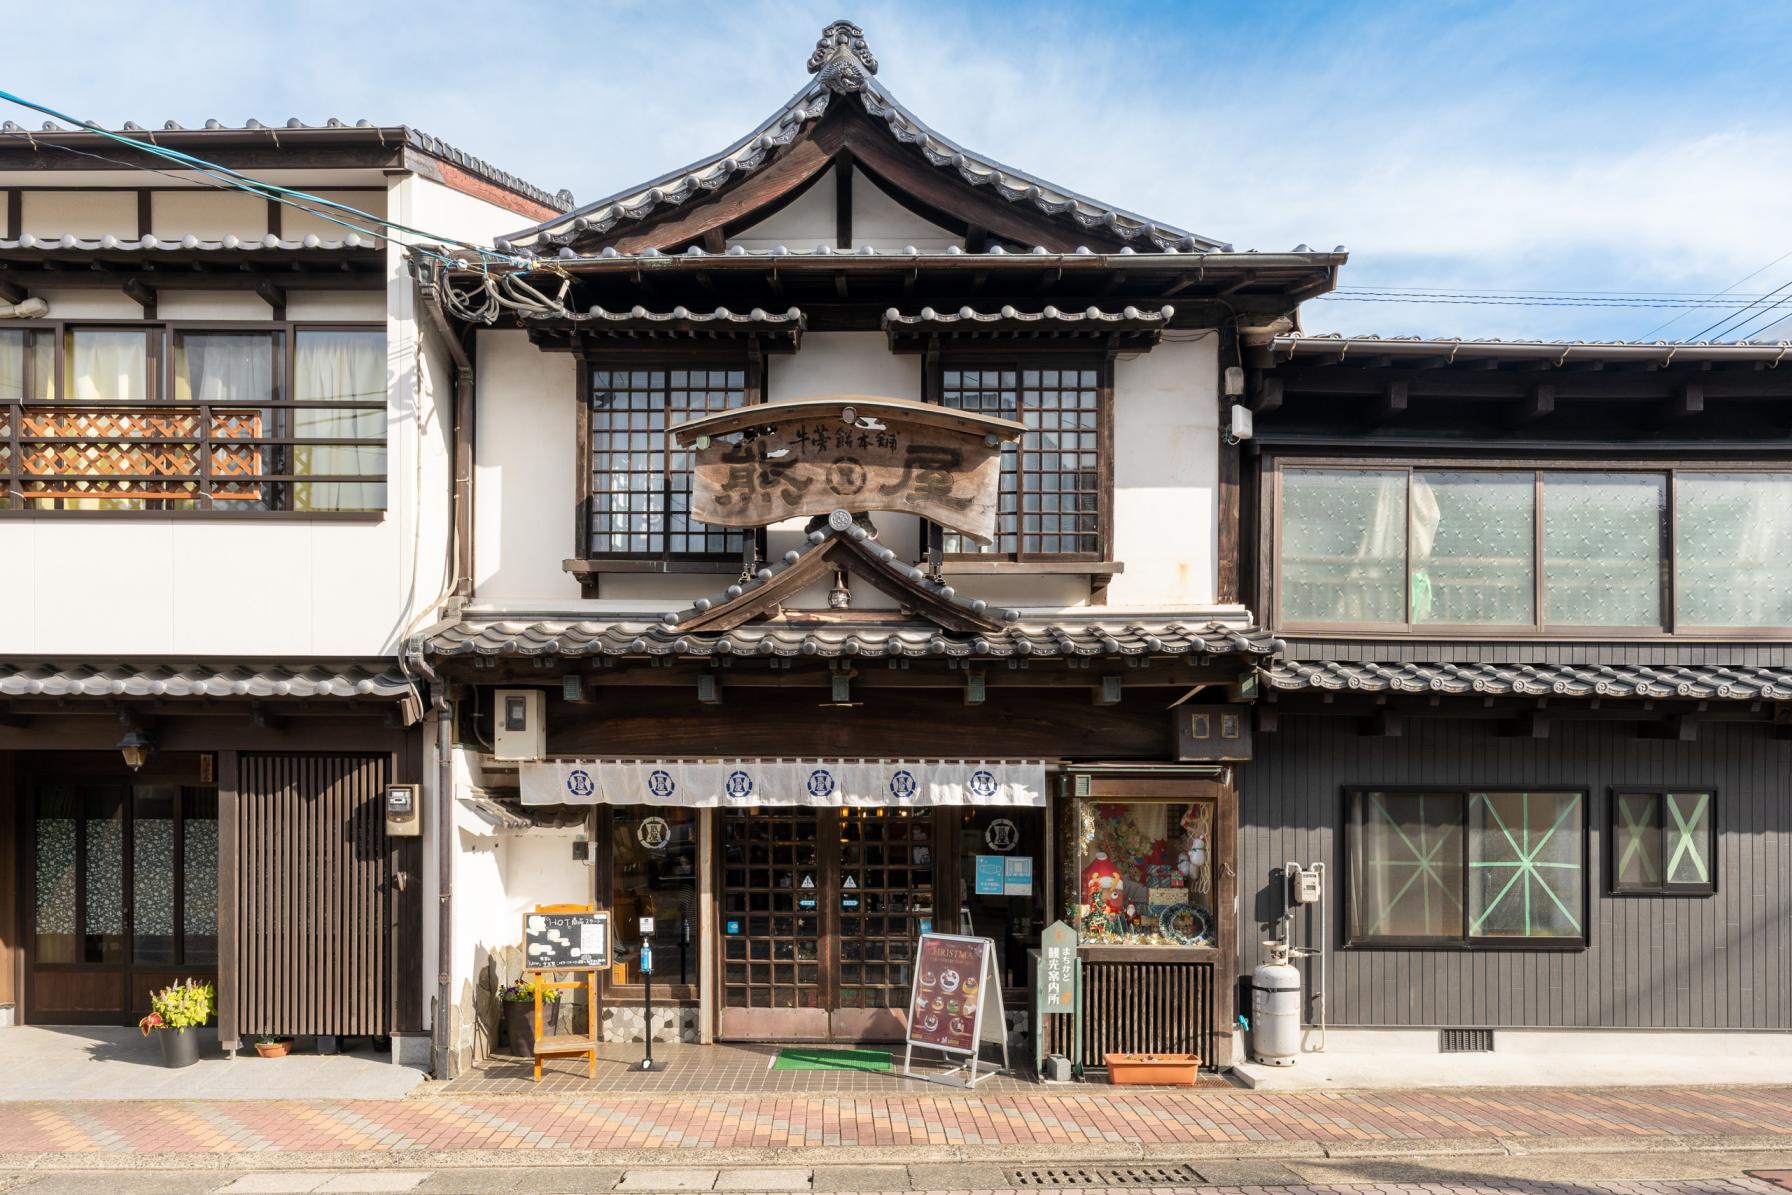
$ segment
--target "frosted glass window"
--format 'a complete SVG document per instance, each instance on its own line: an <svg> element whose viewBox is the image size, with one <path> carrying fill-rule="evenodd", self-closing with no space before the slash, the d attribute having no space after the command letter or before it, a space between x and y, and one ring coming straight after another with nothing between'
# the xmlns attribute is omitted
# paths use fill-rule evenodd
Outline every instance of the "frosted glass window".
<svg viewBox="0 0 1792 1195"><path fill-rule="evenodd" d="M1549 473L1544 476L1544 588L1545 622L1555 626L1659 628L1663 620L1663 568L1668 542L1667 480L1661 474Z"/></svg>
<svg viewBox="0 0 1792 1195"><path fill-rule="evenodd" d="M1469 811L1469 934L1471 938L1578 938L1584 935L1582 863L1584 827L1583 800L1579 793L1472 793Z"/></svg>
<svg viewBox="0 0 1792 1195"><path fill-rule="evenodd" d="M1534 473L1466 472L1414 472L1410 493L1412 622L1463 625L1527 625L1534 622Z"/></svg>
<svg viewBox="0 0 1792 1195"><path fill-rule="evenodd" d="M1282 473L1280 598L1281 618L1288 622L1404 623L1407 521L1407 476L1404 471L1344 470L1290 468Z"/></svg>
<svg viewBox="0 0 1792 1195"><path fill-rule="evenodd" d="M1676 616L1681 627L1792 627L1792 473L1680 473L1675 480L1676 561L1675 566Z"/></svg>
<svg viewBox="0 0 1792 1195"><path fill-rule="evenodd" d="M1612 809L1612 885L1614 892L1642 894L1711 894L1715 889L1712 794L1708 792L1673 792L1665 793L1616 793Z"/></svg>
<svg viewBox="0 0 1792 1195"><path fill-rule="evenodd" d="M49 333L30 330L0 330L0 403L50 400L54 380L53 337Z"/></svg>
<svg viewBox="0 0 1792 1195"><path fill-rule="evenodd" d="M1461 938L1463 931L1462 855L1463 805L1460 794L1384 793L1353 794L1348 831L1350 881L1349 930L1352 940L1398 938Z"/></svg>

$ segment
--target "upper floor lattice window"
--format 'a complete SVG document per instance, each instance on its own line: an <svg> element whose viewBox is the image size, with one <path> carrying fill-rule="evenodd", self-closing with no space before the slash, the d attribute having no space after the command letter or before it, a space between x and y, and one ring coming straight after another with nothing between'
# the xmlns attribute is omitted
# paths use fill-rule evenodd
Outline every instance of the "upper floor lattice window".
<svg viewBox="0 0 1792 1195"><path fill-rule="evenodd" d="M986 546L949 532L943 538L946 553L991 555L1015 559L1104 559L1107 545L1110 435L1106 400L1111 391L1106 364L1096 361L1043 363L1036 361L951 362L940 370L940 400L943 405L1023 422L1027 430L1018 443L1004 446L995 543Z"/></svg>
<svg viewBox="0 0 1792 1195"><path fill-rule="evenodd" d="M744 539L741 530L704 525L690 518L691 453L670 445L666 429L695 417L747 404L753 393L748 370L744 366L709 368L591 368L586 417L589 443L584 550L588 558L696 558L742 554Z"/></svg>

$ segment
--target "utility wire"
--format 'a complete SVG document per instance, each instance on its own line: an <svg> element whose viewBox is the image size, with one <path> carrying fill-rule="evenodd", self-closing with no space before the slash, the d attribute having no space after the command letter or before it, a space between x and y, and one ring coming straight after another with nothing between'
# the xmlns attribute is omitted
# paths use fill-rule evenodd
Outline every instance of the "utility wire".
<svg viewBox="0 0 1792 1195"><path fill-rule="evenodd" d="M1749 319L1748 313L1766 299L1771 298L1792 288L1792 280L1788 280L1773 291L1724 317L1697 333L1692 339L1696 340L1702 338L1713 329L1722 326L1726 331ZM1782 306L1789 300L1782 299L1772 307Z"/></svg>
<svg viewBox="0 0 1792 1195"><path fill-rule="evenodd" d="M1722 291L1716 293L1720 296L1726 294L1746 282L1792 256L1792 249L1777 258L1733 283ZM1671 325L1685 316L1683 315L1674 317L1657 325L1644 334L1645 338Z"/></svg>

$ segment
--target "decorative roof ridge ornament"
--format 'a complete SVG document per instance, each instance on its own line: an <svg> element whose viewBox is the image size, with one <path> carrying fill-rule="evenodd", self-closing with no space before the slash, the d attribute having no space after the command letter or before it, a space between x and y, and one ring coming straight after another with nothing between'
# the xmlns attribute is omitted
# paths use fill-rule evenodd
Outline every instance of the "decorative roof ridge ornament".
<svg viewBox="0 0 1792 1195"><path fill-rule="evenodd" d="M840 19L833 22L824 29L807 64L808 72L817 76L817 81L834 93L841 94L861 92L866 85L866 74L875 75L879 65L870 51L862 29L851 21Z"/></svg>

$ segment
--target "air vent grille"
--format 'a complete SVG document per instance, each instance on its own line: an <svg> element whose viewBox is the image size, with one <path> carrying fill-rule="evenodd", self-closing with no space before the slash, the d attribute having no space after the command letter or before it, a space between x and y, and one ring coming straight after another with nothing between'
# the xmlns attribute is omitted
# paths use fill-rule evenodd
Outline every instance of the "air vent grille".
<svg viewBox="0 0 1792 1195"><path fill-rule="evenodd" d="M1185 1186L1205 1183L1203 1177L1186 1165L1144 1165L1121 1167L1084 1167L1080 1166L1031 1168L1005 1171L1006 1186L1016 1189L1053 1188L1087 1188Z"/></svg>
<svg viewBox="0 0 1792 1195"><path fill-rule="evenodd" d="M1475 1028L1445 1028L1440 1031L1440 1053L1494 1052L1494 1033L1493 1029Z"/></svg>

